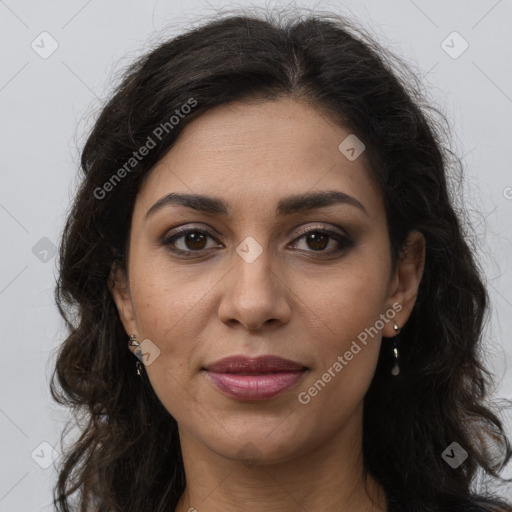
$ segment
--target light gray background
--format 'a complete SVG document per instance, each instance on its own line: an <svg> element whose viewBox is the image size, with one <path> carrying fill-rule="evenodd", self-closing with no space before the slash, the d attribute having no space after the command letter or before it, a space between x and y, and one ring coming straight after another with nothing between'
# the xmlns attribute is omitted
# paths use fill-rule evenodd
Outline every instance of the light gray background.
<svg viewBox="0 0 512 512"><path fill-rule="evenodd" d="M38 465L53 461L50 445L59 451L59 436L68 414L52 402L47 382L53 363L52 350L64 340L64 329L53 302L56 260L51 251L59 236L76 179L78 154L94 116L112 86L113 78L155 38L173 34L222 7L261 5L265 2L235 4L221 1L72 1L48 2L0 0L0 126L1 156L0 223L1 229L0 306L2 344L0 416L0 511L52 510L50 490L57 476L52 465L45 469ZM512 398L512 267L511 233L512 205L511 141L512 93L511 44L512 4L510 0L451 1L401 0L384 2L375 0L348 1L305 3L299 5L353 16L382 42L415 66L434 102L447 114L453 129L453 147L462 158L467 171L464 194L473 219L480 246L480 260L487 274L493 310L486 331L487 360L498 376L496 397ZM440 44L455 30L470 44L467 50L456 59L448 55ZM31 48L33 40L43 52L40 33L46 31L58 42L58 49L45 60ZM512 433L512 414L507 415L508 431ZM459 50L461 41L447 42ZM43 45L48 51L51 42L47 37ZM503 476L512 477L510 467ZM268 6L286 5L266 2Z"/></svg>

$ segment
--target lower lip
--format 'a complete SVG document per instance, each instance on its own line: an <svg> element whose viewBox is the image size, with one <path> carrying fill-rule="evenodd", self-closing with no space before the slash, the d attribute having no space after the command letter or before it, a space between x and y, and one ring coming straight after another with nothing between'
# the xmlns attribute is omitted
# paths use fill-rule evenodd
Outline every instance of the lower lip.
<svg viewBox="0 0 512 512"><path fill-rule="evenodd" d="M303 376L306 371L296 371L272 373L248 375L235 374L231 373L217 373L206 371L207 374L213 384L222 392L229 397L240 400L267 400L275 397L283 393L295 385Z"/></svg>

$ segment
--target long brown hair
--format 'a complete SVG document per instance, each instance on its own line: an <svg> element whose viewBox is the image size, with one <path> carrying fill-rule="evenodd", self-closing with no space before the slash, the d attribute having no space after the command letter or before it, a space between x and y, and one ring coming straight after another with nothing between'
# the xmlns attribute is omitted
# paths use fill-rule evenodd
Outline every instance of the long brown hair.
<svg viewBox="0 0 512 512"><path fill-rule="evenodd" d="M273 99L283 96L300 98L329 114L364 142L373 174L384 197L393 262L398 260L402 246L410 230L420 230L427 242L425 268L415 307L400 336L408 341L401 344L402 373L396 378L390 377L390 351L385 338L376 372L364 402L363 449L365 467L382 485L394 510L426 512L440 510L512 510L505 502L474 494L471 487L479 470L496 479L512 453L500 419L485 401L490 376L479 359L483 326L489 298L466 232L462 210L456 213L447 183L448 171L461 174L462 164L445 145L448 133L439 110L425 104L418 80L402 61L377 44L368 33L342 17L328 14L290 17L284 16L233 15L221 17L161 44L132 64L100 114L80 155L83 176L62 234L56 302L70 332L59 350L50 389L55 400L71 407L80 422L81 436L67 449L53 496L59 511L79 510L157 512L172 511L186 486L176 421L160 403L144 373L142 382L134 370L134 357L126 348L127 338L108 287L112 268L125 266L132 211L141 183L190 121L218 104L254 97ZM467 461L454 470L440 455L454 441L468 453ZM166 126L146 157L125 166L161 125ZM174 125L170 116L193 99L195 106ZM488 442L501 449L498 460L491 458Z"/></svg>

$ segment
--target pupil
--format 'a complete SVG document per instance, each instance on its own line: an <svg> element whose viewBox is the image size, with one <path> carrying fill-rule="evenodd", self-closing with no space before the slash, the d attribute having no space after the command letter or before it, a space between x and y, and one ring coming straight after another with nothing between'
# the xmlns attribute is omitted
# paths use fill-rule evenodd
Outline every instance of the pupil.
<svg viewBox="0 0 512 512"><path fill-rule="evenodd" d="M313 233L308 236L308 244L310 248L317 250L323 249L326 247L327 235L322 233ZM310 243L312 240L313 244Z"/></svg>
<svg viewBox="0 0 512 512"><path fill-rule="evenodd" d="M187 236L186 240L186 244L189 248L194 249L202 249L201 241L202 241L204 246L204 238L205 238L203 234L191 233L190 232Z"/></svg>

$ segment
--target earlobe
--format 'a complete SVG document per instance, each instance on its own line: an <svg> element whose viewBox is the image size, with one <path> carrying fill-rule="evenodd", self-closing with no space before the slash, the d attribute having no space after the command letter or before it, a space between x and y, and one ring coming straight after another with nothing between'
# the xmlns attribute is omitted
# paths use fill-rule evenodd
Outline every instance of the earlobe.
<svg viewBox="0 0 512 512"><path fill-rule="evenodd" d="M137 329L133 305L127 276L125 270L116 266L112 268L108 282L108 286L118 311L123 326L127 335L138 332Z"/></svg>
<svg viewBox="0 0 512 512"><path fill-rule="evenodd" d="M425 261L426 243L425 239L422 233L418 231L411 231L408 236L400 253L400 256L390 290L389 305L399 303L402 307L395 320L401 329L407 321L415 304L423 274ZM392 325L388 324L383 332L383 336L388 337L393 337L394 333L392 329Z"/></svg>

